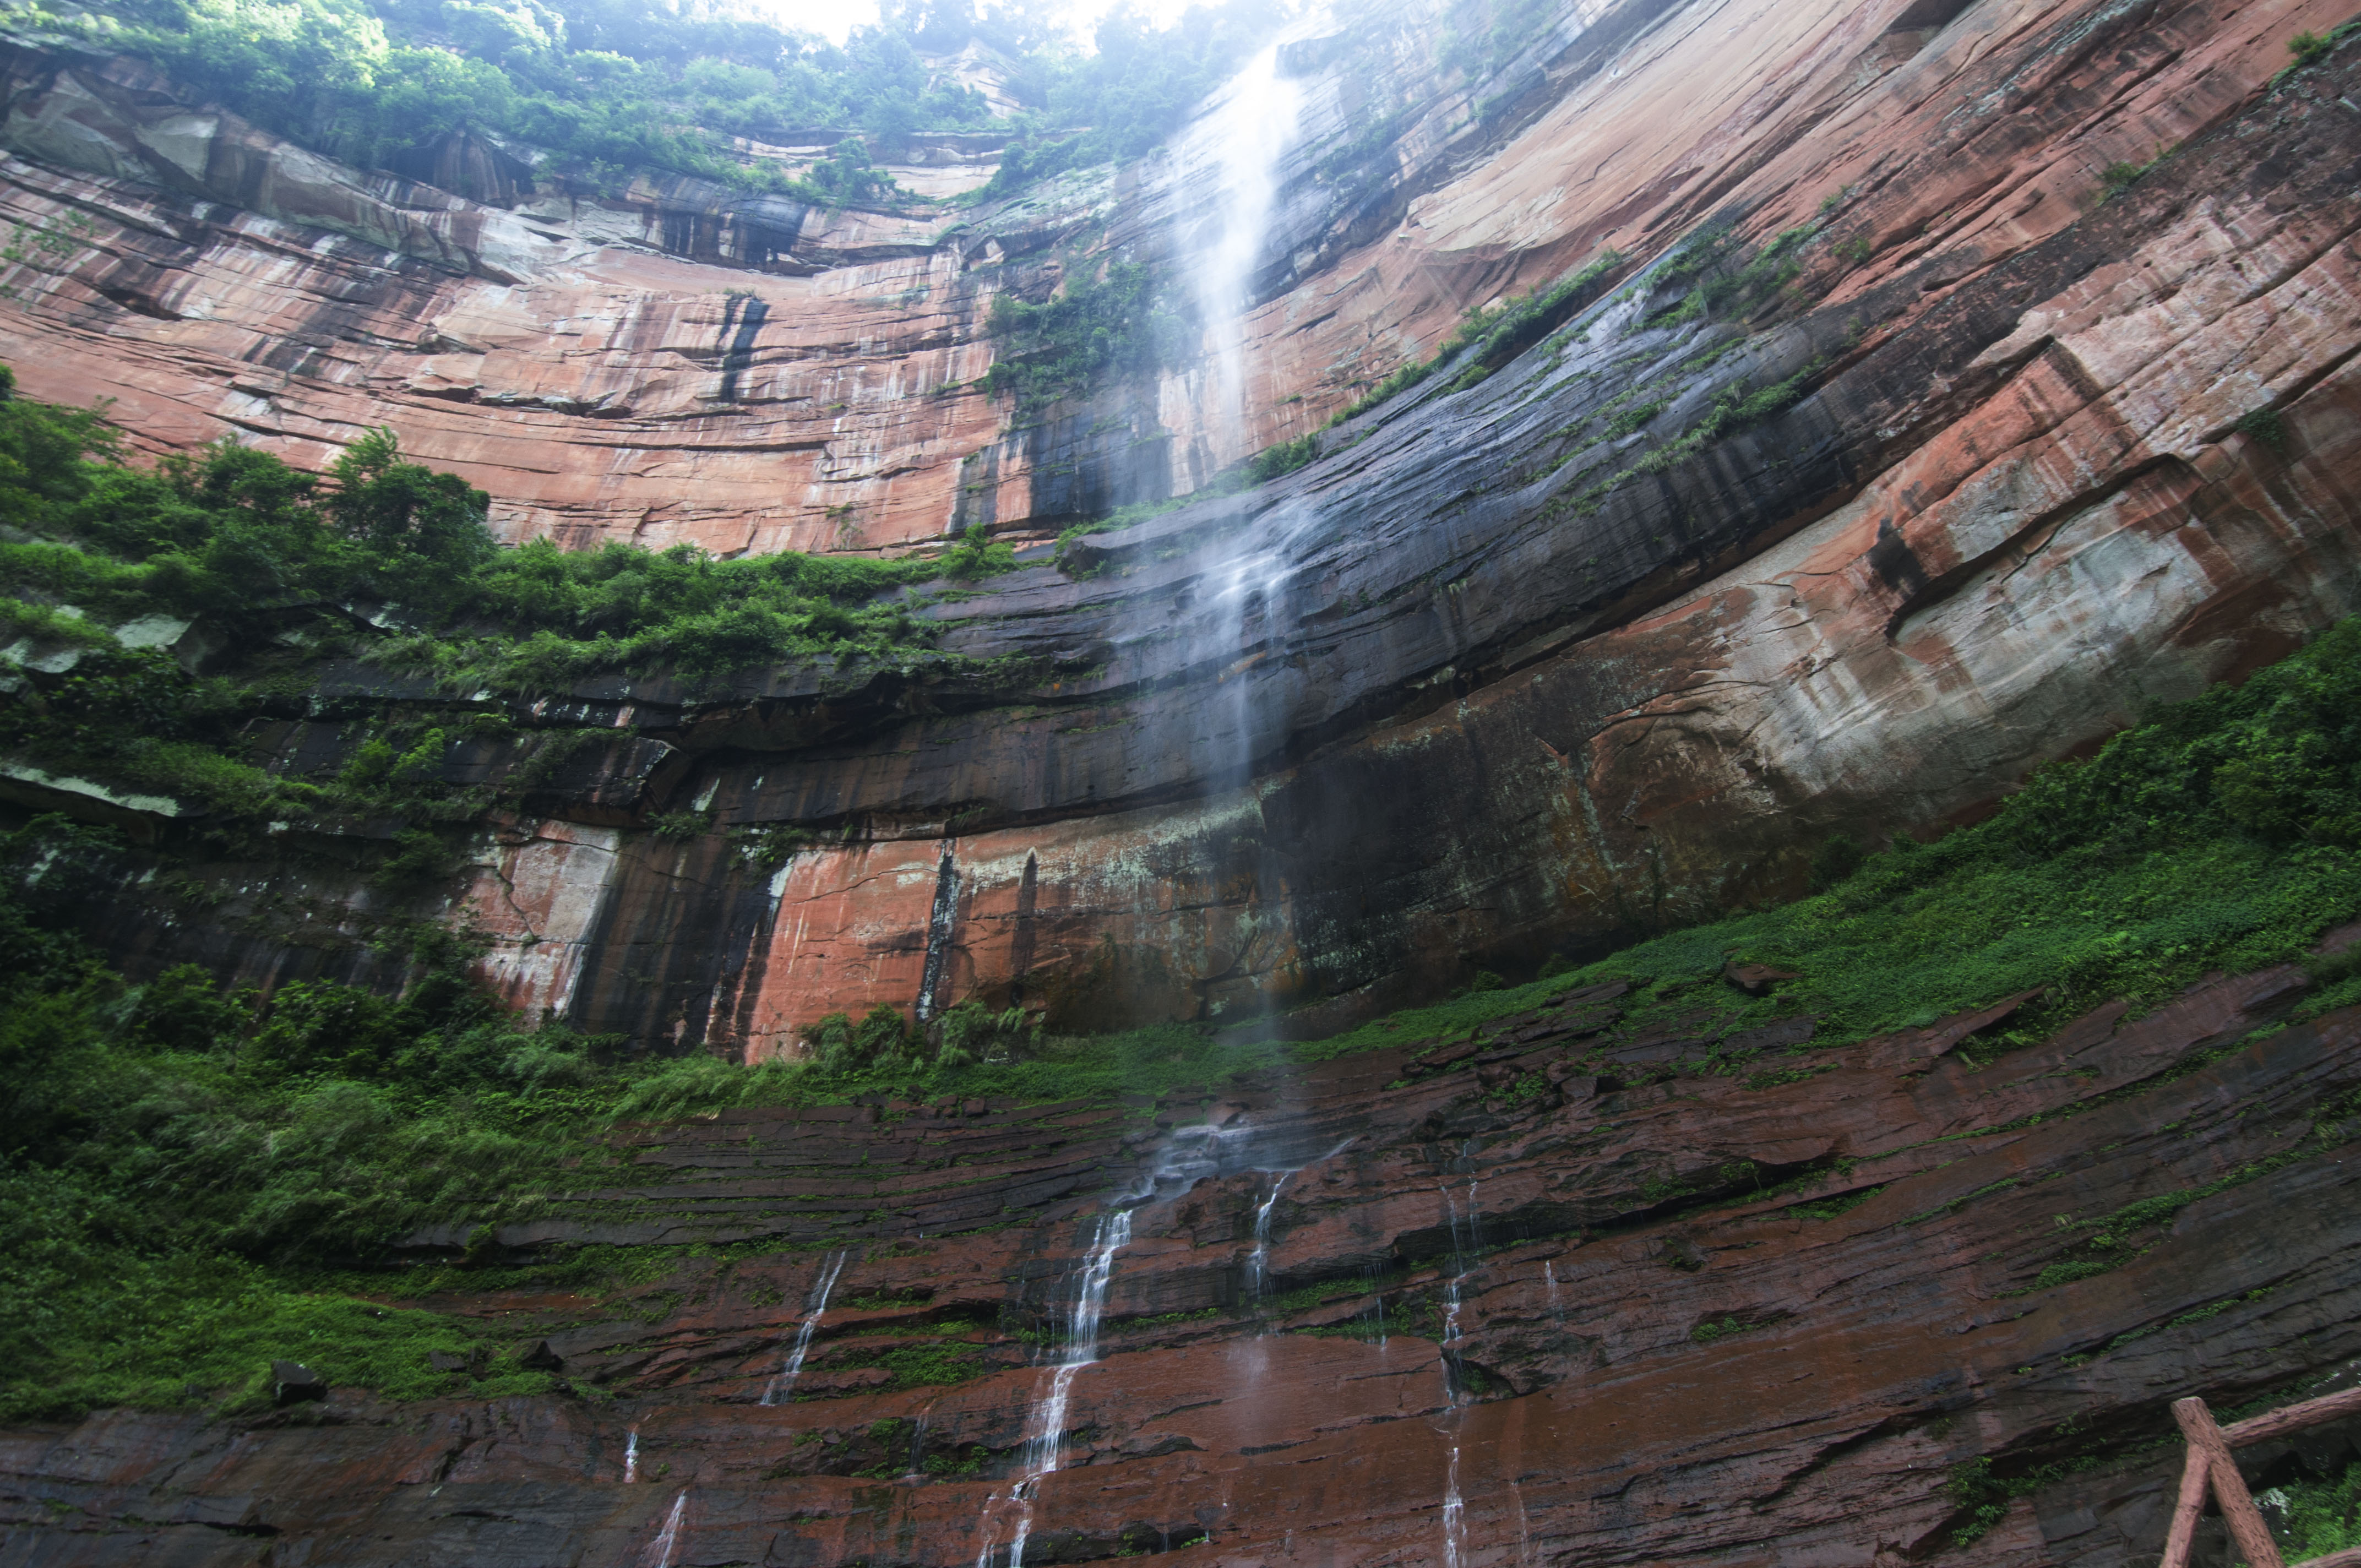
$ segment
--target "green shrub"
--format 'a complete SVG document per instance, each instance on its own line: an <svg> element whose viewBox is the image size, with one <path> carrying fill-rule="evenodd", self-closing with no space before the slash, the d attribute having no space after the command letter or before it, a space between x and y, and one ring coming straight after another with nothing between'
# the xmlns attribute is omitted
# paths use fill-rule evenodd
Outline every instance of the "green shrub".
<svg viewBox="0 0 2361 1568"><path fill-rule="evenodd" d="M1815 853L1810 863L1809 883L1812 892L1822 892L1848 879L1859 870L1865 858L1865 850L1850 835L1839 831L1828 839Z"/></svg>
<svg viewBox="0 0 2361 1568"><path fill-rule="evenodd" d="M1263 484L1309 465L1320 455L1320 441L1317 433L1309 433L1265 449L1249 461L1247 467L1248 477L1254 484Z"/></svg>
<svg viewBox="0 0 2361 1568"><path fill-rule="evenodd" d="M2275 452L2284 452L2289 436L2284 420L2277 410L2266 407L2250 411L2235 422L2234 429L2269 447Z"/></svg>
<svg viewBox="0 0 2361 1568"><path fill-rule="evenodd" d="M1185 316L1167 302L1165 288L1144 264L1114 260L1094 275L1083 269L1070 273L1060 292L1038 304L1004 293L994 297L987 326L995 345L995 362L983 383L993 393L1013 393L1019 413L1037 413L1060 401L1085 398L1115 379L1149 375L1179 359L1190 347Z"/></svg>

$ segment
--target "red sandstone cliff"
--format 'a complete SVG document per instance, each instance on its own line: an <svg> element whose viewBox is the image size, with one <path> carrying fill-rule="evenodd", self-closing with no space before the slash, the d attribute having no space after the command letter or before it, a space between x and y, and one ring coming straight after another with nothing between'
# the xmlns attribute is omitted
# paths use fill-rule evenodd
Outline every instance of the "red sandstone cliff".
<svg viewBox="0 0 2361 1568"><path fill-rule="evenodd" d="M2002 1008L1796 1062L1769 1084L1719 1070L1710 1053L1746 1045L1621 1025L1617 986L1562 998L1466 1041L1420 1042L1239 1086L1226 1101L1103 1108L893 1103L730 1115L636 1135L640 1181L502 1233L509 1245L763 1241L796 1249L681 1260L670 1274L604 1294L479 1293L428 1301L501 1343L548 1336L572 1395L486 1402L454 1370L446 1398L396 1406L351 1389L259 1418L125 1412L0 1435L0 1512L13 1560L46 1563L653 1564L669 1520L671 1564L955 1565L1007 1559L1006 1497L1049 1376L1034 1335L1071 1310L1078 1267L1110 1200L1180 1147L1225 1147L1134 1213L1130 1243L1113 1255L1098 1360L1074 1377L1061 1467L1039 1486L1025 1562L1071 1563L1178 1552L1185 1563L1247 1564L2147 1564L2159 1550L2180 1456L2165 1403L2193 1391L2227 1404L2304 1384L2361 1354L2361 1257L2348 1214L2361 1021L2351 1009L2273 1033L2304 982L2289 968L2202 987L2135 1024L2114 1004L1979 1070L1954 1048ZM2210 1187L2163 1223L2126 1231L2121 1266L2064 1285L2036 1283L2087 1222L2161 1195ZM2054 1467L1965 1547L1972 1509L1947 1483L1977 1459L2008 1480ZM765 1404L823 1274L835 1283L786 1397ZM958 1380L904 1376L892 1357L921 1347L958 1361ZM2308 1439L2332 1469L2353 1451L2343 1429ZM2286 1459L2286 1443L2245 1452L2257 1477ZM2227 1563L2217 1521L2202 1560Z"/></svg>
<svg viewBox="0 0 2361 1568"><path fill-rule="evenodd" d="M1073 1026L1317 1004L1301 1028L1434 984L1788 889L1826 831L1923 829L1988 803L2041 761L2100 739L2144 703L2238 674L2359 603L2351 534L2354 157L2347 50L2273 87L2290 34L2336 19L2317 5L1693 5L1572 6L1491 80L1437 81L1417 16L1296 44L1303 136L1285 158L1248 348L1252 446L1308 428L1475 305L1615 247L1630 258L1577 315L1473 387L1444 375L1327 434L1328 456L1286 479L1084 542L1080 580L1042 563L937 609L946 650L1003 661L970 681L864 668L749 672L724 691L616 678L530 702L467 701L362 670L324 685L309 718L261 737L291 771L336 765L357 717L403 702L606 732L528 817L487 824L473 872L438 907L496 936L490 968L519 1002L653 1038L767 1055L823 1012L917 1003L931 948L940 1002L1017 991ZM1235 453L1202 422L1203 364L1027 422L982 391L989 300L1097 252L1177 256L1209 197L1191 144L959 214L780 214L676 185L598 201L536 193L510 209L335 166L175 99L138 69L26 45L9 54L5 214L72 241L25 252L0 343L37 396L98 397L151 445L239 433L312 463L377 422L494 493L503 531L747 550L906 546L975 521L1024 535L1128 499L1182 489ZM205 869L235 916L305 905L277 938L118 921L108 938L135 965L192 951L263 974L368 971L356 935L384 910L317 863ZM1738 249L1817 223L1785 292L1739 315L1649 327L1665 304L1637 269L1709 220L1734 220ZM1212 572L1256 538L1287 540L1283 592L1233 624ZM776 875L734 855L719 830L779 824L821 835ZM1775 384L1800 400L1698 444L1714 409ZM642 830L654 813L708 807L717 834L684 843ZM2103 169L2171 155L2103 204ZM2258 409L2282 416L2284 451L2233 429ZM1664 411L1627 434L1611 419L1642 388Z"/></svg>

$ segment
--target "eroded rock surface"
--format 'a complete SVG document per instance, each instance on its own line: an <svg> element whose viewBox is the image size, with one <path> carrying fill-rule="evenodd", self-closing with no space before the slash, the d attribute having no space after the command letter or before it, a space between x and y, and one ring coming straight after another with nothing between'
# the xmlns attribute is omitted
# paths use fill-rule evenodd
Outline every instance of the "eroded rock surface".
<svg viewBox="0 0 2361 1568"><path fill-rule="evenodd" d="M1030 1107L955 1102L741 1113L628 1134L642 1178L502 1232L509 1247L770 1240L789 1249L676 1261L644 1298L489 1293L434 1300L511 1348L544 1339L576 1396L472 1402L457 1368L447 1398L394 1407L350 1390L245 1421L122 1411L0 1438L11 1552L24 1562L537 1564L639 1562L679 1508L673 1563L975 1563L987 1512L1024 1472L1024 1441L1049 1377L1035 1337L1071 1310L1082 1255L1111 1205L1163 1175L1114 1262L1098 1361L1074 1376L1060 1468L1039 1486L1025 1561L1076 1563L1184 1549L1223 1564L1443 1563L1450 1487L1464 1500L1460 1563L2124 1563L2153 1561L2180 1459L2166 1404L2193 1391L2224 1408L2305 1383L2360 1354L2361 1266L2348 1217L2361 1009L2275 1028L2304 991L2286 968L2207 984L2135 1022L2111 1003L2037 1045L1988 1059L1979 1043L2009 1004L1841 1049L1812 1050L1806 1019L1723 1040L1629 1019L1620 985L1573 993L1481 1031L1274 1073L1188 1102ZM1979 1458L2003 1481L2058 1465L1971 1544L1952 1475ZM779 1376L817 1279L837 1280L794 1383ZM2114 1266L2045 1288L2043 1269L2094 1251ZM2258 1480L2287 1461L2285 1444L2246 1455ZM2328 1463L2351 1445L2334 1430L2313 1440Z"/></svg>

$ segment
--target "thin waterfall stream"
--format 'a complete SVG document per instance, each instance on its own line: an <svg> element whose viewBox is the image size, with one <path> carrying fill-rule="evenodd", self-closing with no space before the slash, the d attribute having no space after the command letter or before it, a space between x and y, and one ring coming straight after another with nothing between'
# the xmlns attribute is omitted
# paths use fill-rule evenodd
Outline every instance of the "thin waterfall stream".
<svg viewBox="0 0 2361 1568"><path fill-rule="evenodd" d="M684 1521L687 1492L685 1488L676 1497L664 1525L642 1559L643 1568L672 1568L675 1553L677 1549Z"/></svg>
<svg viewBox="0 0 2361 1568"><path fill-rule="evenodd" d="M1272 1212L1288 1180L1295 1173L1289 1169L1279 1174L1269 1192L1257 1208L1254 1227L1254 1249L1249 1257L1246 1272L1246 1294L1249 1300L1258 1300L1268 1292L1268 1257L1269 1245L1269 1228Z"/></svg>
<svg viewBox="0 0 2361 1568"><path fill-rule="evenodd" d="M1460 1484L1461 1442L1466 1390L1462 1343L1463 1287L1474 1266L1480 1238L1477 1177L1474 1169L1474 1141L1463 1146L1461 1160L1469 1168L1465 1215L1446 1182L1440 1189L1445 1203L1452 1245L1452 1274L1445 1289L1445 1306L1441 1349L1445 1388L1449 1443L1442 1518L1444 1568L1460 1568L1465 1560L1466 1539L1465 1501Z"/></svg>
<svg viewBox="0 0 2361 1568"><path fill-rule="evenodd" d="M807 1299L806 1309L791 1351L780 1372L770 1379L759 1401L762 1406L774 1406L782 1396L790 1394L807 1353L813 1335L825 1311L827 1302L849 1256L849 1249L832 1253Z"/></svg>
<svg viewBox="0 0 2361 1568"><path fill-rule="evenodd" d="M1251 1170L1275 1173L1278 1180L1257 1210L1257 1258L1267 1254L1271 1210L1286 1180L1315 1158L1334 1157L1355 1141L1349 1137L1333 1146L1305 1143L1306 1132L1275 1137L1257 1126L1178 1127L1156 1153L1138 1183L1112 1199L1107 1210L1091 1224L1082 1260L1067 1276L1071 1290L1061 1314L1054 1358L1026 1421L1019 1475L1008 1488L986 1498L975 1568L1022 1568L1027 1543L1034 1532L1041 1483L1059 1470L1076 1376L1098 1360L1100 1333L1117 1254L1132 1239L1136 1212L1153 1203L1171 1201L1208 1178L1234 1176ZM1005 1558L994 1559L1004 1534L1009 1543Z"/></svg>
<svg viewBox="0 0 2361 1568"><path fill-rule="evenodd" d="M1081 1273L1079 1287L1047 1390L1038 1400L1027 1425L1021 1475L1005 1495L988 1499L977 1568L991 1568L996 1525L1001 1518L1013 1513L1016 1521L1005 1568L1022 1568L1025 1548L1034 1522L1034 1506L1041 1480L1060 1467L1071 1392L1076 1374L1096 1361L1098 1334L1115 1253L1131 1239L1132 1210L1125 1209L1102 1216Z"/></svg>

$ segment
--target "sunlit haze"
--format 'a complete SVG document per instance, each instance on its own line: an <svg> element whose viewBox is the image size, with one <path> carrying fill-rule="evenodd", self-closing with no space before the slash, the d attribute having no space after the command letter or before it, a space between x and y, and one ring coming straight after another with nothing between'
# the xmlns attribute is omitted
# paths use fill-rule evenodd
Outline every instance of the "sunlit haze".
<svg viewBox="0 0 2361 1568"><path fill-rule="evenodd" d="M755 0L747 9L768 13L788 27L824 35L835 42L843 43L852 27L877 23L879 11L874 0ZM1078 47L1089 48L1097 21L1115 6L1115 0L1077 0L1060 8ZM1137 7L1159 29L1171 26L1186 8L1189 0L1148 0Z"/></svg>

